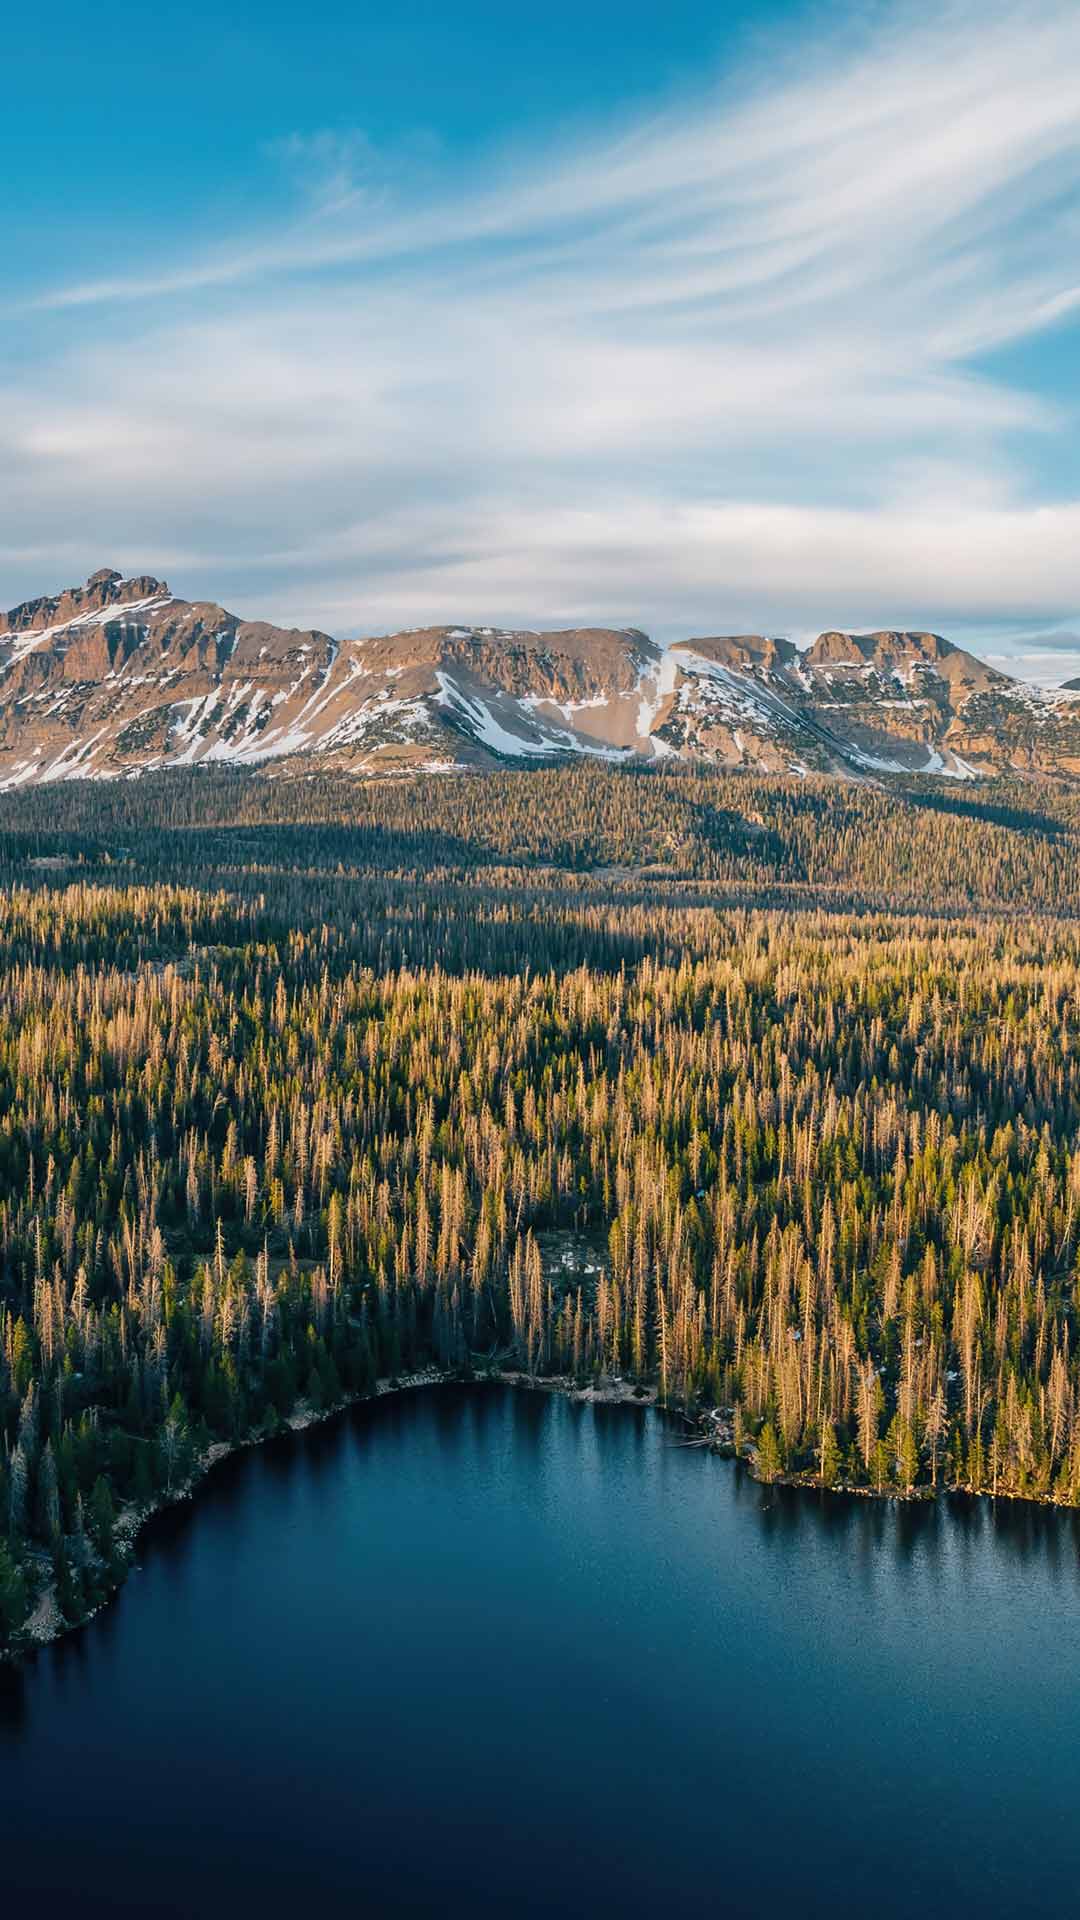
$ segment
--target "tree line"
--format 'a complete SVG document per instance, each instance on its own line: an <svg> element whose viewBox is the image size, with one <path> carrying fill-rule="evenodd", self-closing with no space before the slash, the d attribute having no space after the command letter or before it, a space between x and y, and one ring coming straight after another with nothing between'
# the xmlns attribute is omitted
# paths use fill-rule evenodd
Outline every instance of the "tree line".
<svg viewBox="0 0 1080 1920"><path fill-rule="evenodd" d="M584 1381L612 1373L655 1383L666 1404L727 1410L735 1447L767 1478L784 1473L881 1492L956 1487L1080 1505L1080 1375L1075 1311L1080 1237L1080 1105L1074 1068L1080 1012L1080 936L1064 916L731 908L574 892L529 898L492 882L451 919L446 881L381 894L379 942L404 921L397 957L379 956L361 917L324 918L327 876L293 867L287 891L80 878L50 867L0 894L0 1618L10 1640L50 1579L67 1618L78 1618L121 1574L128 1513L179 1488L213 1442L229 1442L428 1362L465 1374L502 1365ZM439 932L445 906L455 964L415 958L415 929ZM481 830L487 783L469 782Z"/></svg>

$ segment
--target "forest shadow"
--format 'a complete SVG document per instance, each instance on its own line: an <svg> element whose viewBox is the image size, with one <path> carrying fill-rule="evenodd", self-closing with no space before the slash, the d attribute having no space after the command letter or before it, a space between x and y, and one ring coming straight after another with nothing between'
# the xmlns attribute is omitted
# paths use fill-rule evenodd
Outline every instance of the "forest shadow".
<svg viewBox="0 0 1080 1920"><path fill-rule="evenodd" d="M968 798L956 793L928 791L907 794L908 803L916 808L965 820L1003 827L1014 831L1036 835L1050 841L1058 841L1067 830L1063 822L1042 810L1008 803Z"/></svg>

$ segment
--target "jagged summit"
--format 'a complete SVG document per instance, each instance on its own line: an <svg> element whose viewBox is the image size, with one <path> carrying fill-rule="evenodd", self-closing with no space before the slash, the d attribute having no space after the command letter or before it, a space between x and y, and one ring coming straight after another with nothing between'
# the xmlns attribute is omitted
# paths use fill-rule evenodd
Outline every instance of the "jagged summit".
<svg viewBox="0 0 1080 1920"><path fill-rule="evenodd" d="M201 763L300 769L316 764L372 775L530 764L576 754L618 762L686 759L731 768L876 776L917 772L964 778L1004 768L1073 777L1080 773L1080 702L1015 683L938 634L889 630L869 633L823 632L805 652L786 639L757 633L693 637L663 650L639 629L590 627L537 631L450 624L352 640L243 619L214 602L181 599L159 578L101 567L82 585L24 602L0 618L0 787L69 778L104 778Z"/></svg>
<svg viewBox="0 0 1080 1920"><path fill-rule="evenodd" d="M770 671L790 667L798 657L798 649L787 639L757 634L743 635L720 635L675 642L673 650L677 653L695 653L729 667L739 670L754 668Z"/></svg>
<svg viewBox="0 0 1080 1920"><path fill-rule="evenodd" d="M149 576L140 576L126 581L115 569L102 568L91 574L85 586L65 588L55 595L41 597L21 603L6 613L0 612L0 634L38 630L101 614L111 608L154 597L168 596L169 590L165 583Z"/></svg>

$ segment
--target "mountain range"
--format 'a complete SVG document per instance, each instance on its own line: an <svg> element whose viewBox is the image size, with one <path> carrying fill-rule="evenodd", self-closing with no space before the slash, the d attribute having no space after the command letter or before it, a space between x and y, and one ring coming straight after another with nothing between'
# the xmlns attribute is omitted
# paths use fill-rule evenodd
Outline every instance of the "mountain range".
<svg viewBox="0 0 1080 1920"><path fill-rule="evenodd" d="M323 765L367 775L478 769L584 755L615 763L680 759L759 771L884 776L919 773L964 780L1007 771L1072 779L1080 775L1080 691L1074 686L1048 692L1005 675L933 632L824 632L804 651L782 638L751 634L693 637L662 648L636 629L581 628L543 633L451 624L350 641L240 618L214 602L182 600L160 579L102 568L81 586L23 603L0 617L0 788L72 778L107 778L205 762L300 771Z"/></svg>

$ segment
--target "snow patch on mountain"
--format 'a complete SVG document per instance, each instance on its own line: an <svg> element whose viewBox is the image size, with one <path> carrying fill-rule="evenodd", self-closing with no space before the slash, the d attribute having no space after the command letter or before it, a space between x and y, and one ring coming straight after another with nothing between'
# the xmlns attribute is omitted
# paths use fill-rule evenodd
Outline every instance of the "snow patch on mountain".
<svg viewBox="0 0 1080 1920"><path fill-rule="evenodd" d="M469 723L474 739L499 756L515 758L542 755L550 757L553 748L548 741L531 741L507 731L483 702L466 694L443 669L438 669L436 673L439 704L449 707Z"/></svg>
<svg viewBox="0 0 1080 1920"><path fill-rule="evenodd" d="M110 605L74 616L68 620L42 628L15 629L10 633L0 634L0 647L10 640L12 648L0 662L0 674L5 673L25 659L62 635L76 633L90 628L116 625L123 627L130 624L129 616L156 612L171 604L173 596L161 594Z"/></svg>

